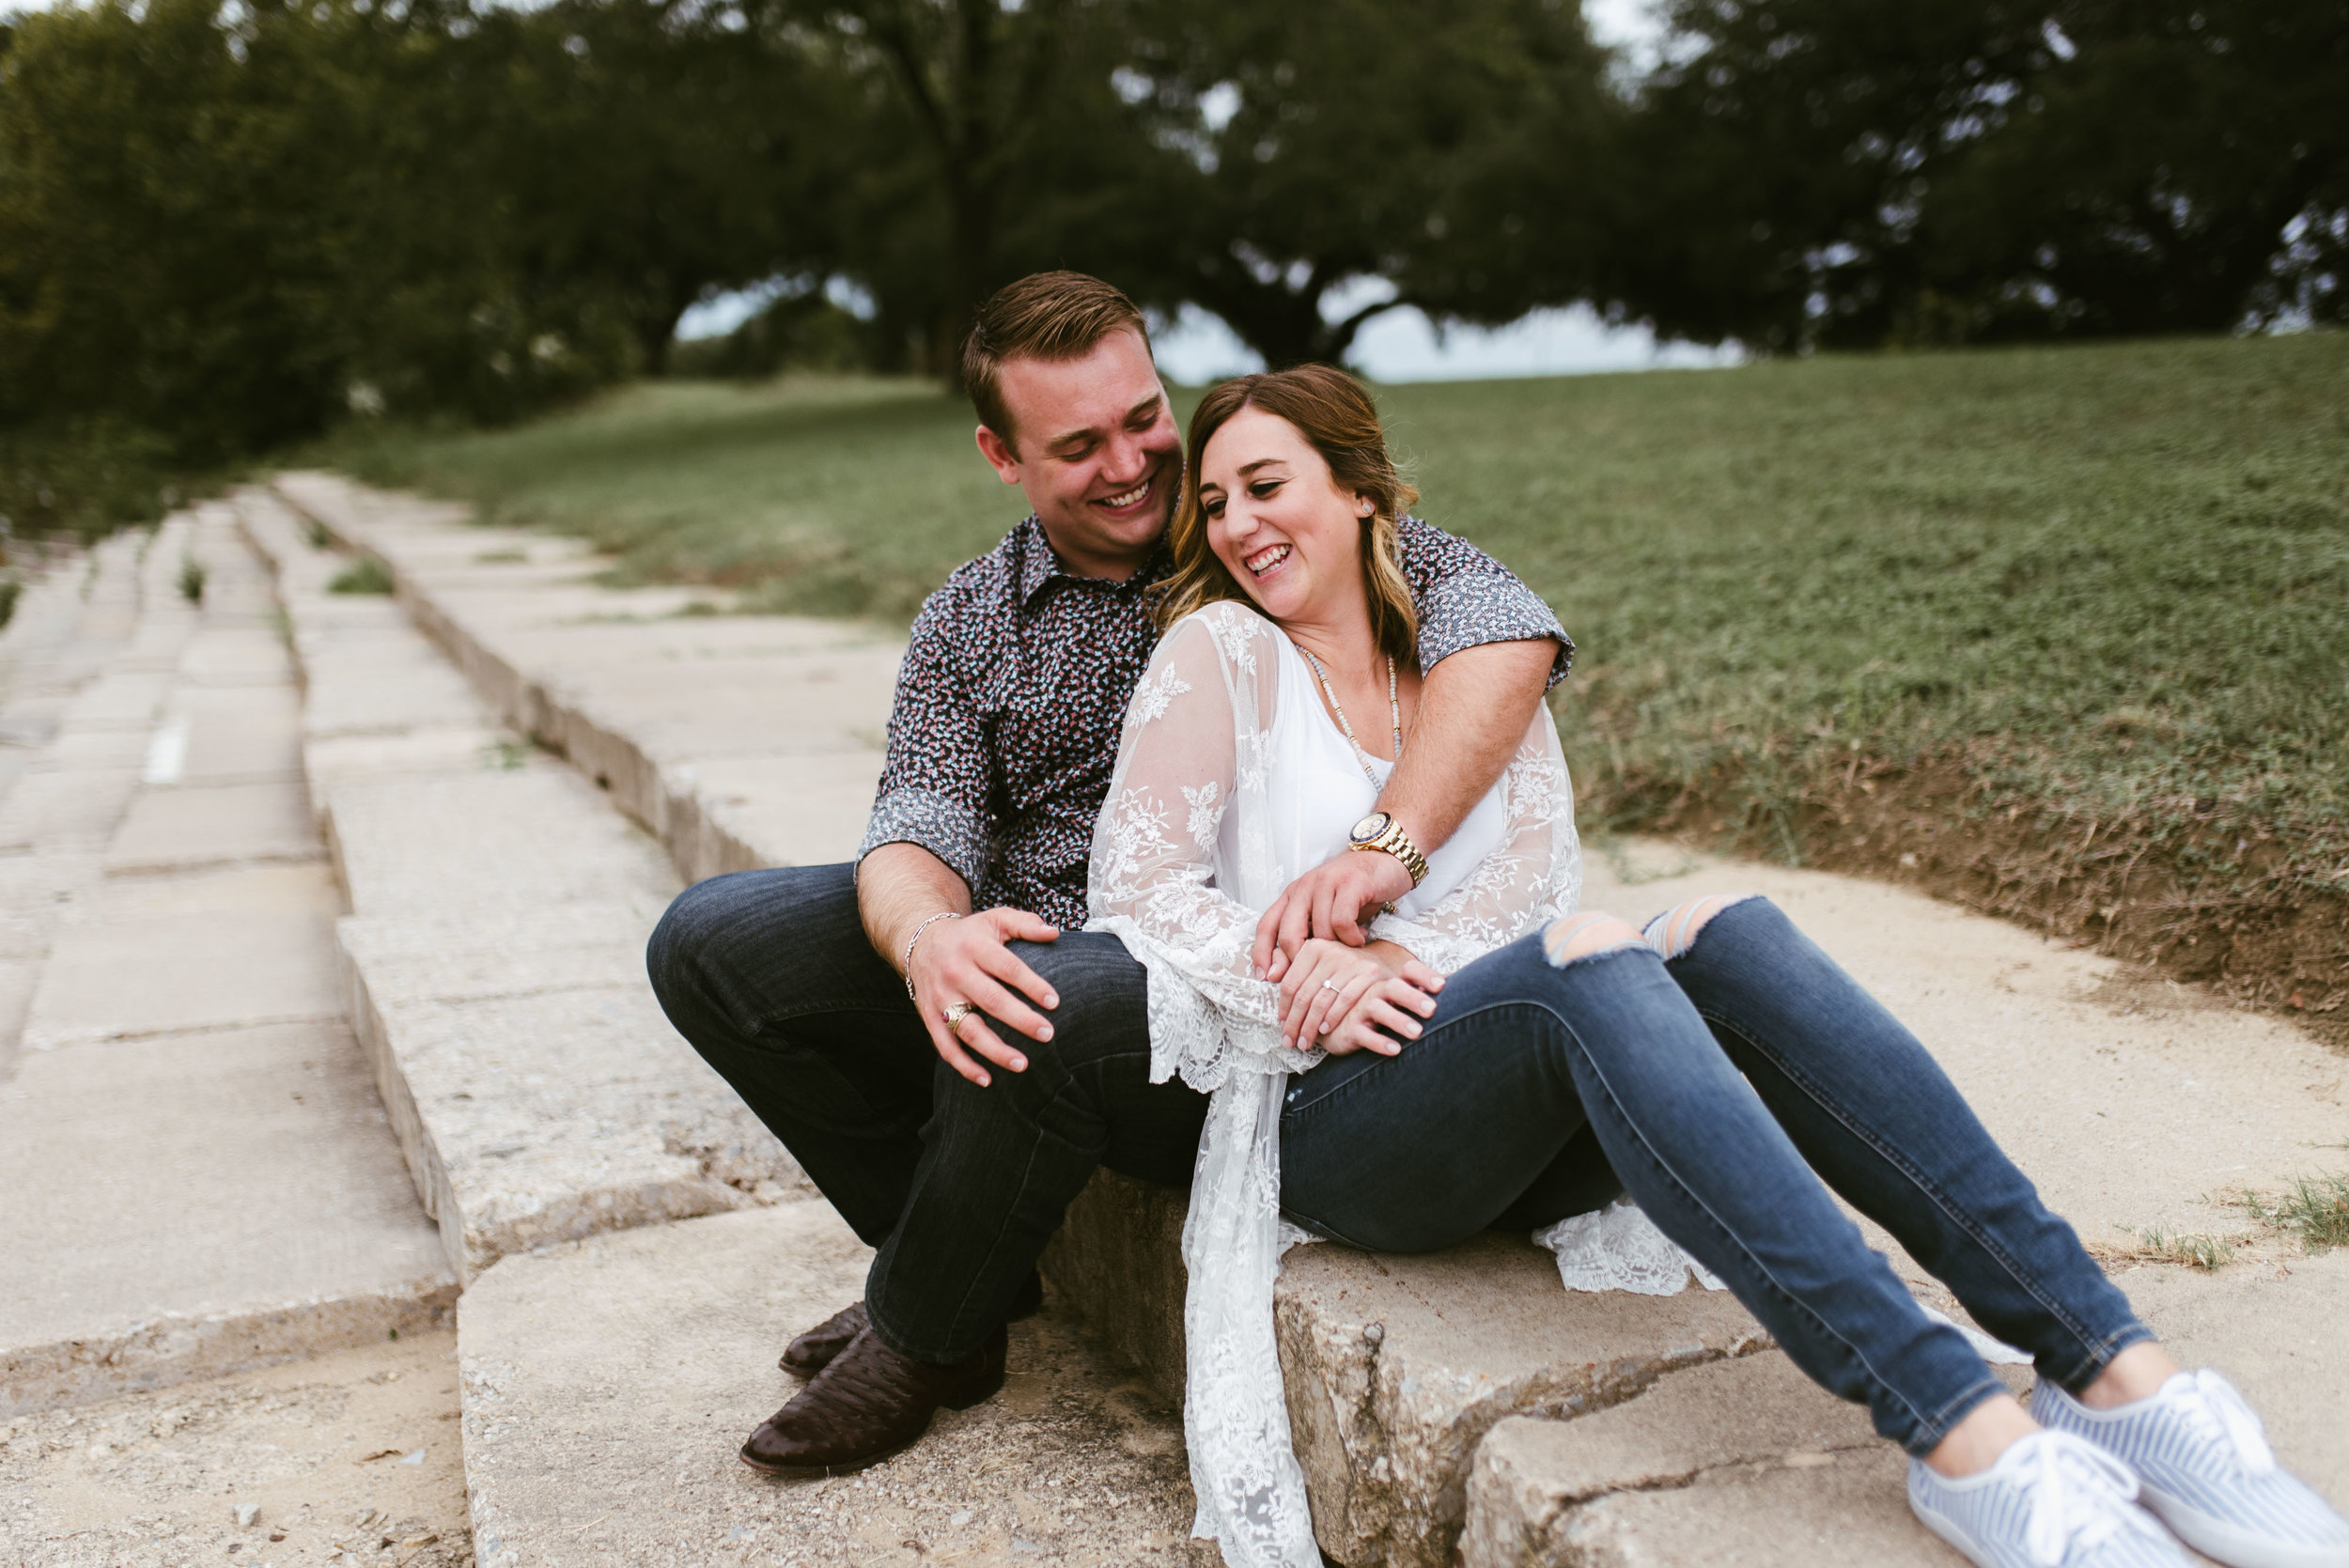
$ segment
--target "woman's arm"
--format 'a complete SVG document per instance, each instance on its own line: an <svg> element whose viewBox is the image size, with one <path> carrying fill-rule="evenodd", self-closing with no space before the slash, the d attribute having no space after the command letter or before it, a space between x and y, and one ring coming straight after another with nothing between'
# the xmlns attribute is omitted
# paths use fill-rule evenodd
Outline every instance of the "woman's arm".
<svg viewBox="0 0 2349 1568"><path fill-rule="evenodd" d="M1431 908L1408 918L1385 914L1373 923L1372 935L1397 942L1447 973L1574 908L1579 897L1581 859L1573 822L1571 786L1554 724L1544 708L1534 715L1501 777L1507 827L1503 840L1454 891Z"/></svg>
<svg viewBox="0 0 2349 1568"><path fill-rule="evenodd" d="M1253 975L1249 951L1257 913L1213 882L1219 832L1242 779L1241 735L1262 736L1269 721L1260 691L1273 686L1276 649L1261 620L1218 608L1180 623L1160 644L1129 705L1111 788L1096 828L1088 876L1088 923L1137 935L1217 1006L1269 1026L1274 1017L1274 987ZM1239 703L1255 705L1247 716L1235 713Z"/></svg>

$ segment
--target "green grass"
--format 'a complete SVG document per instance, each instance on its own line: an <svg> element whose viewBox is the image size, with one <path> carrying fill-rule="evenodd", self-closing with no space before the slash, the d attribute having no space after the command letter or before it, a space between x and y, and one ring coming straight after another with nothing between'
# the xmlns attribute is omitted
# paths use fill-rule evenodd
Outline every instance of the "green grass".
<svg viewBox="0 0 2349 1568"><path fill-rule="evenodd" d="M2349 334L1779 361L1735 370L1381 388L1392 437L1423 489L1423 514L1492 550L1549 598L1582 649L1558 706L1588 823L1705 828L1781 858L1896 863L1888 842L1847 837L1858 791L1931 767L1964 783L1937 811L1980 835L2038 833L2056 868L2039 878L2050 899L2090 866L2088 904L2129 895L2208 924L2213 900L2349 893ZM991 544L1024 510L973 453L968 407L918 383L802 380L760 386L640 385L519 429L459 435L377 428L317 454L366 477L478 499L491 517L581 534L616 555L623 577L732 585L760 608L906 618L951 567ZM2349 993L2337 945L2316 977L2278 983ZM2148 893L2139 862L2170 878Z"/></svg>
<svg viewBox="0 0 2349 1568"><path fill-rule="evenodd" d="M2282 1193L2268 1198L2253 1193L2247 1203L2252 1217L2297 1235L2309 1251L2320 1251L2349 1245L2349 1175L2326 1174L2296 1178Z"/></svg>
<svg viewBox="0 0 2349 1568"><path fill-rule="evenodd" d="M359 557L334 576L326 584L328 592L342 595L389 595L395 592L395 581L387 566L378 557L369 554Z"/></svg>

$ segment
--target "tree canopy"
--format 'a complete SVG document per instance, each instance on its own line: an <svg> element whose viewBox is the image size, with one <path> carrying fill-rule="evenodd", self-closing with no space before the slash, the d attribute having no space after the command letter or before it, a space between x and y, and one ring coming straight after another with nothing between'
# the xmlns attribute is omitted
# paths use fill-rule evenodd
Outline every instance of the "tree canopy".
<svg viewBox="0 0 2349 1568"><path fill-rule="evenodd" d="M357 412L505 419L622 375L665 373L680 315L723 290L759 286L776 303L700 366L767 371L796 357L949 374L968 314L991 287L1044 266L1097 272L1159 311L1205 306L1273 364L1342 357L1378 311L1413 304L1439 322L1498 323L1571 302L1677 336L1771 351L2253 327L2342 318L2349 244L2349 0L1665 0L1659 61L1642 75L1595 43L1572 0L560 0L533 8L445 0L86 0L0 25L0 509L31 507L23 455L39 447L210 462L301 438Z"/></svg>

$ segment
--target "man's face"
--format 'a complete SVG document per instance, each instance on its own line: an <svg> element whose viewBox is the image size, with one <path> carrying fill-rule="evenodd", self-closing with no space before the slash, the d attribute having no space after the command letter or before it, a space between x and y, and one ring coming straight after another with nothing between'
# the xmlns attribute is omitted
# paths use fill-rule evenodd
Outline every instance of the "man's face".
<svg viewBox="0 0 2349 1568"><path fill-rule="evenodd" d="M1164 389L1141 333L1126 330L1112 334L1084 357L1074 361L1009 360L999 368L1001 397L1014 426L1015 444L983 425L977 431L978 446L1006 484L1019 484L1058 555L1079 574L1125 579L1142 565L1166 529L1182 474L1181 439Z"/></svg>

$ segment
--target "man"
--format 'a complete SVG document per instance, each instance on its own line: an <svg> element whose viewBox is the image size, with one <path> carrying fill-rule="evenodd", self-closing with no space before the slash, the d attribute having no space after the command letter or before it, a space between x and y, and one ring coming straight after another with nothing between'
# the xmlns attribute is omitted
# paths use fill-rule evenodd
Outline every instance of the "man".
<svg viewBox="0 0 2349 1568"><path fill-rule="evenodd" d="M918 1438L941 1406L961 1408L988 1397L1003 1381L1007 1323L1041 1303L1035 1259L1098 1164L1176 1186L1189 1182L1206 1101L1178 1082L1150 1084L1144 972L1112 935L1083 932L1086 863L1126 706L1158 638L1147 600L1168 567L1161 542L1181 481L1182 442L1137 309L1106 283L1056 272L1009 285L982 308L963 353L981 454L1033 509L996 550L957 570L919 614L898 680L880 788L858 864L750 872L704 881L678 897L651 939L647 967L667 1016L785 1143L859 1235L878 1250L863 1300L792 1342L783 1364L811 1381L744 1445L745 1462L778 1474L832 1473L871 1464ZM1423 853L1445 842L1501 771L1548 686L1565 675L1572 645L1543 601L1488 557L1417 520L1405 521L1400 552L1416 598L1425 685L1413 737L1378 803L1396 827L1381 843ZM1264 917L1256 957L1273 977L1309 933L1361 942L1362 912L1412 886L1407 853L1345 853L1296 883Z"/></svg>

